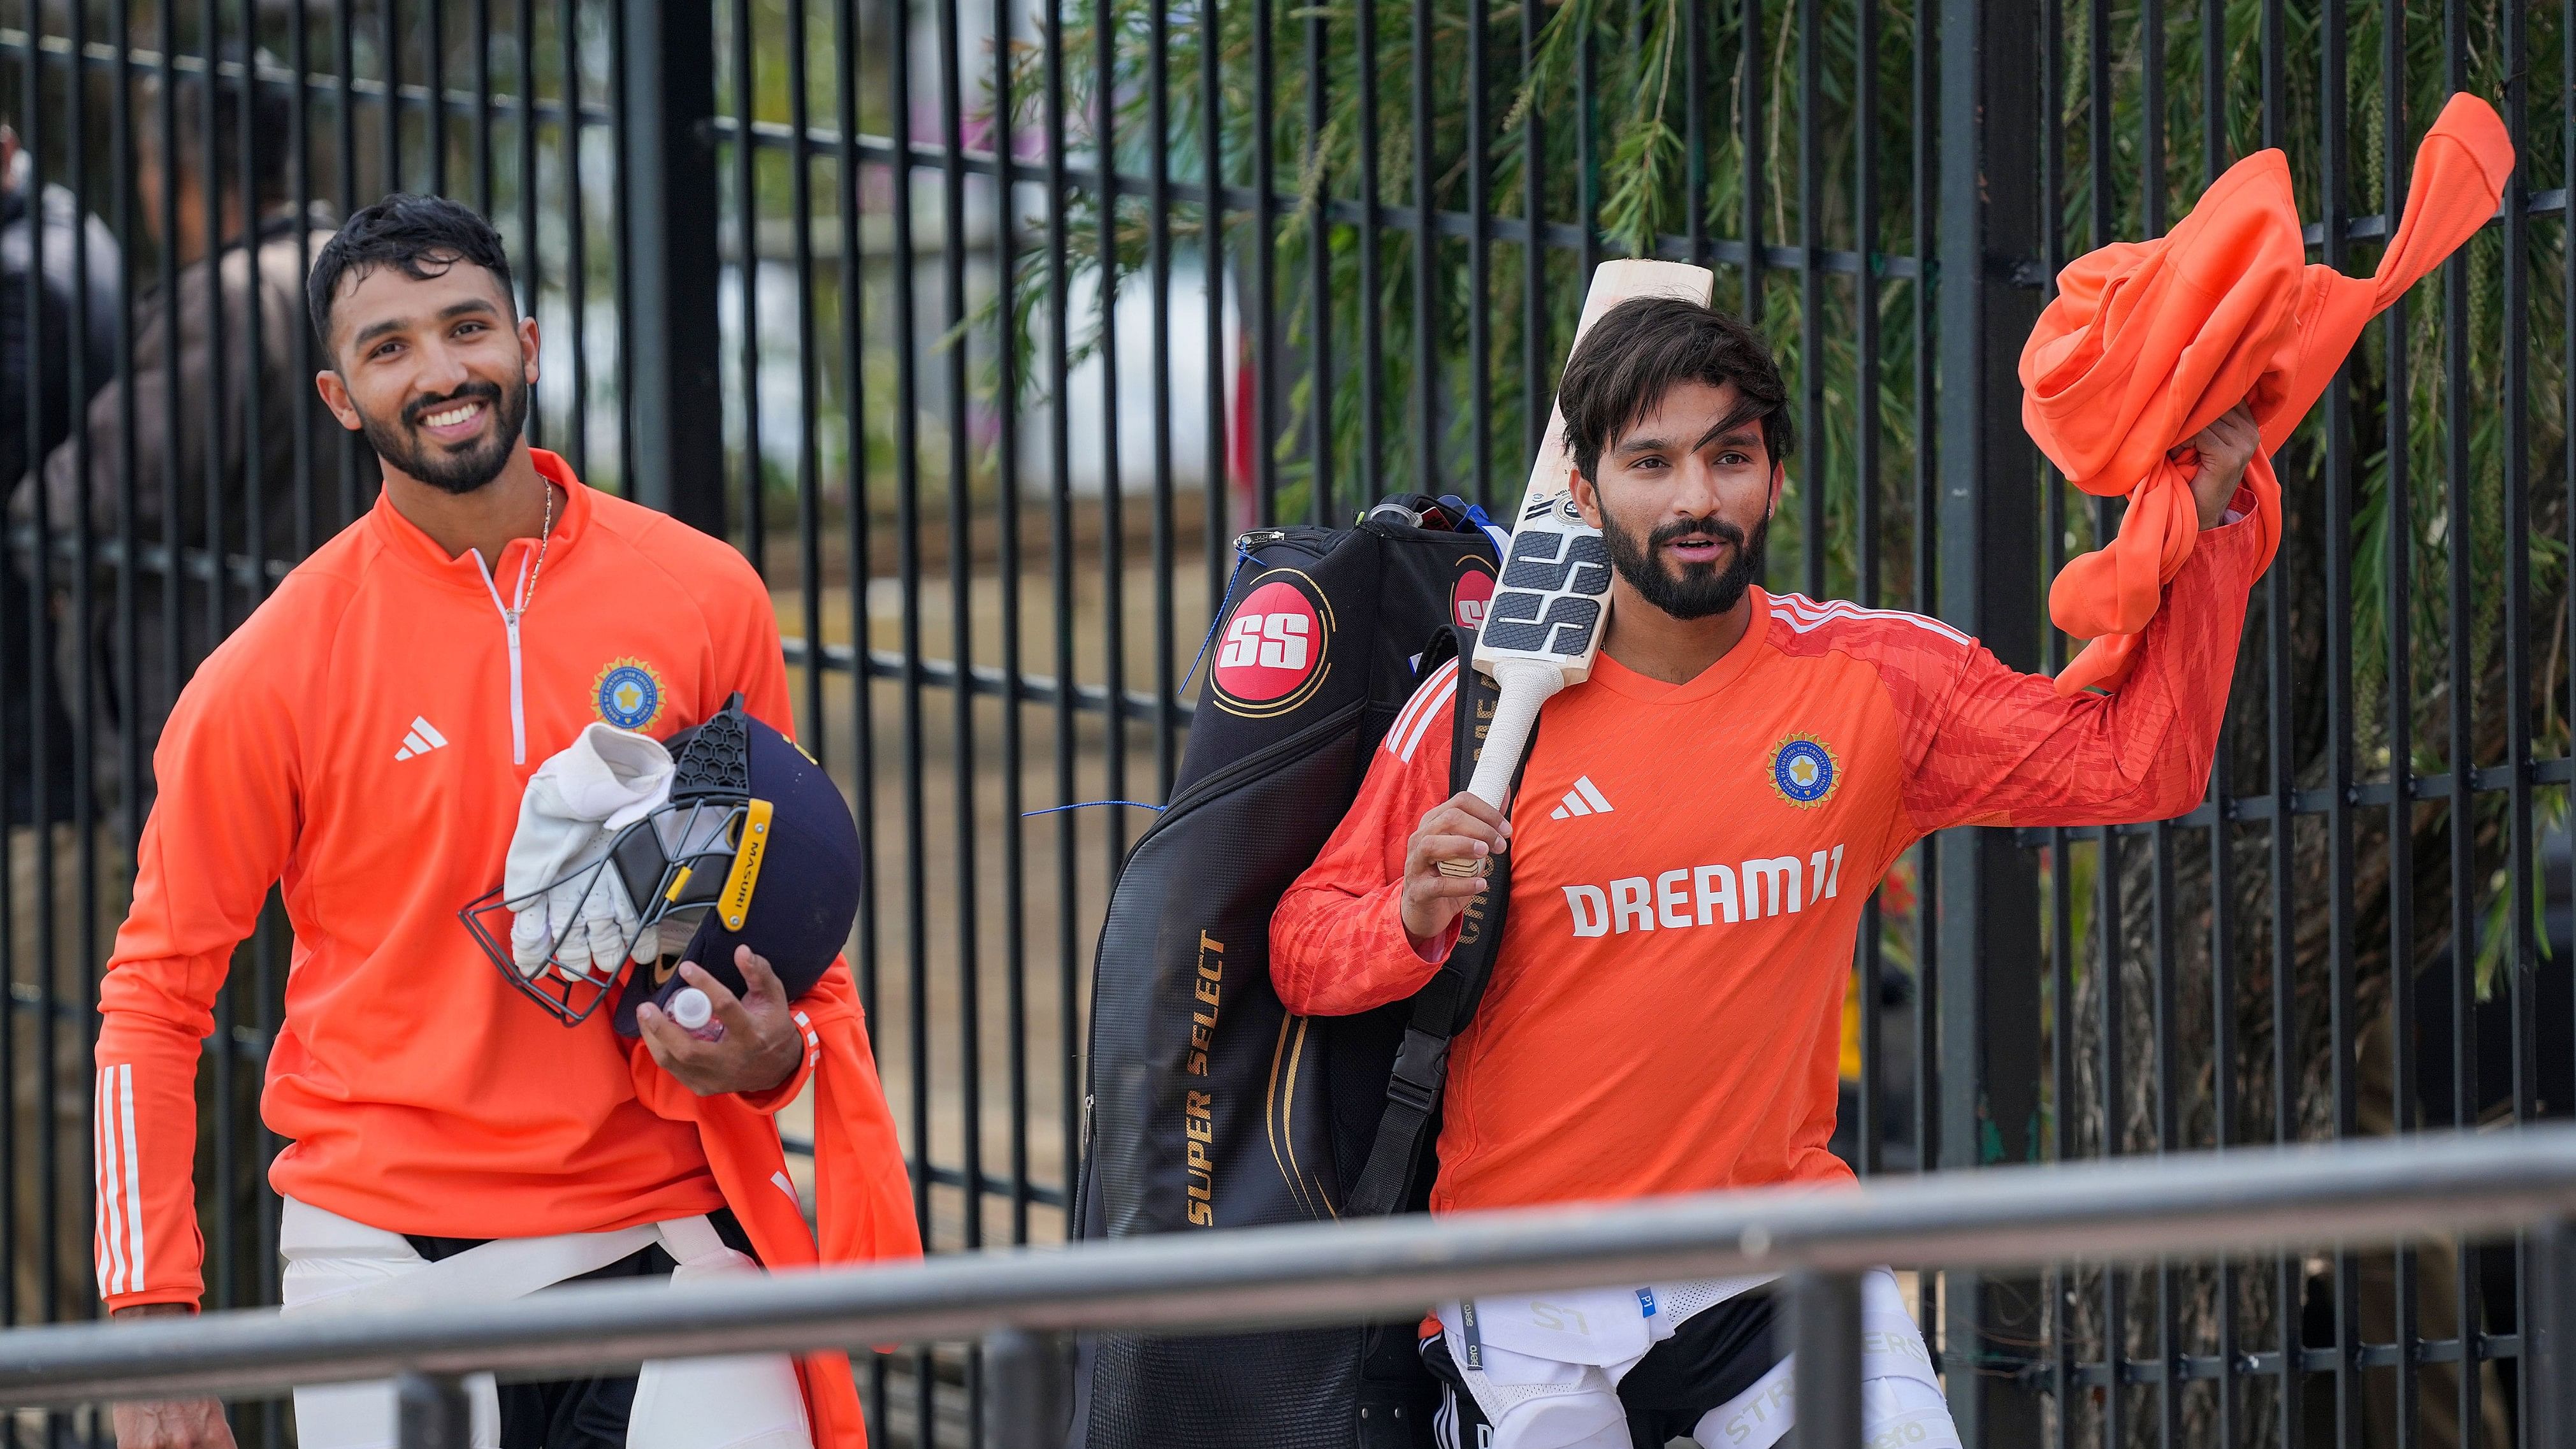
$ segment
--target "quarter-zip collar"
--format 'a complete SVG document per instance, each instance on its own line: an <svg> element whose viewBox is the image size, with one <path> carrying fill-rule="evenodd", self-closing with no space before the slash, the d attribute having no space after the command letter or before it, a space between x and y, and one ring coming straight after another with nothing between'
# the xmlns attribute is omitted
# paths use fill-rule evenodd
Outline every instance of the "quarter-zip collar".
<svg viewBox="0 0 2576 1449"><path fill-rule="evenodd" d="M484 568L478 566L472 550L454 558L392 505L389 495L381 491L367 521L389 553L449 587L476 594L485 593ZM557 510L547 556L549 574L560 568L577 547L594 510L587 490L562 458L548 450L530 448L531 458L540 476L561 487L566 495L563 505ZM518 539L503 547L499 558L490 562L490 574L498 581L514 577L524 558L533 561L536 539Z"/></svg>
<svg viewBox="0 0 2576 1449"><path fill-rule="evenodd" d="M536 580L537 540L521 538L504 545L498 561L486 561L475 548L451 559L442 547L392 505L389 494L381 493L370 520L391 553L415 566L432 579L452 587L479 592L490 601L507 646L513 764L525 766L527 759L523 641L529 624L530 587ZM558 511L543 555L550 572L560 574L589 518L591 506L586 490L563 459L547 450L529 450L539 476L565 490L565 506Z"/></svg>

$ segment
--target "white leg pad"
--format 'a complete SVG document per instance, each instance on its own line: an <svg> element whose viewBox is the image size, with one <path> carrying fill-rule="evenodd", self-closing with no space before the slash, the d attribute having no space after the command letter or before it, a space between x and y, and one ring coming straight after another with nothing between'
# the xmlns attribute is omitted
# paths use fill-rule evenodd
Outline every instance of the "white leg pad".
<svg viewBox="0 0 2576 1449"><path fill-rule="evenodd" d="M1608 1370L1596 1365L1573 1364L1512 1352L1487 1343L1480 1349L1485 1368L1469 1366L1462 1337L1443 1320L1452 1358L1492 1431L1484 1449L1631 1449L1625 1409L1616 1392L1616 1376L1632 1364L1624 1363Z"/></svg>
<svg viewBox="0 0 2576 1449"><path fill-rule="evenodd" d="M1934 1366L1891 1273L1879 1269L1862 1278L1862 1424L1865 1449L1963 1449L1947 1407ZM1772 1449L1794 1422L1793 1357L1785 1357L1745 1393L1701 1418L1692 1435L1706 1449Z"/></svg>
<svg viewBox="0 0 2576 1449"><path fill-rule="evenodd" d="M401 1235L374 1229L289 1199L284 1203L281 1221L282 1295L285 1312L309 1311L328 1300L397 1282L432 1266ZM394 1386L388 1380L294 1389L293 1398L298 1442L302 1449L392 1449L396 1442L397 1404ZM471 1407L472 1449L498 1449L498 1393L491 1375L469 1376L463 1384Z"/></svg>
<svg viewBox="0 0 2576 1449"><path fill-rule="evenodd" d="M642 1365L629 1422L627 1449L811 1449L812 1441L800 1385L790 1358L772 1354L674 1360L649 1360ZM674 1284L759 1271L750 1258L722 1245L702 1218L682 1220L691 1227L674 1231L675 1224L663 1224L665 1247L677 1261L672 1280Z"/></svg>

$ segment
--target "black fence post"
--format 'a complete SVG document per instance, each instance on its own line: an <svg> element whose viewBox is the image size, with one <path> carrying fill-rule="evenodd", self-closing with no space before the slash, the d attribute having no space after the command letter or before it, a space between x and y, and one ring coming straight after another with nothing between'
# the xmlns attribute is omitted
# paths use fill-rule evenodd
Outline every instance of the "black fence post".
<svg viewBox="0 0 2576 1449"><path fill-rule="evenodd" d="M984 1340L986 1419L991 1428L993 1449L1058 1449L1066 1437L1068 1409L1064 1392L1066 1372L1061 1337L1006 1328L989 1334Z"/></svg>
<svg viewBox="0 0 2576 1449"><path fill-rule="evenodd" d="M470 1402L461 1380L453 1376L407 1372L396 1379L398 1449L469 1449L472 1433Z"/></svg>
<svg viewBox="0 0 2576 1449"><path fill-rule="evenodd" d="M2533 1449L2576 1449L2576 1224L2562 1221L2532 1230L2525 1238L2528 1265L2526 1287L2531 1306L2526 1315L2524 1404L2528 1422L2524 1441Z"/></svg>
<svg viewBox="0 0 2576 1449"><path fill-rule="evenodd" d="M1861 1292L1859 1277L1846 1273L1803 1272L1793 1276L1787 1284L1794 1365L1794 1426L1791 1432L1792 1449L1861 1449L1863 1442Z"/></svg>
<svg viewBox="0 0 2576 1449"><path fill-rule="evenodd" d="M712 4L618 0L625 8L627 63L617 96L625 118L626 238L632 329L621 357L634 452L628 463L628 496L721 538L726 532L717 296L721 263L718 241L719 204L713 135L715 46Z"/></svg>
<svg viewBox="0 0 2576 1449"><path fill-rule="evenodd" d="M2005 664L2028 671L2041 664L2036 453L2020 426L2017 357L2037 318L2041 211L2038 140L2040 0L1942 0L1939 37L1938 411L1938 599L1945 619L1979 638ZM1938 1163L1944 1170L2031 1159L2039 1149L2041 988L2036 860L2004 829L1951 830L1938 843ZM2011 1364L2042 1338L2041 1293L2036 1279L1952 1272L1940 1297L1941 1343L1947 1391L1964 1442L1990 1449L2037 1445L2040 1399Z"/></svg>

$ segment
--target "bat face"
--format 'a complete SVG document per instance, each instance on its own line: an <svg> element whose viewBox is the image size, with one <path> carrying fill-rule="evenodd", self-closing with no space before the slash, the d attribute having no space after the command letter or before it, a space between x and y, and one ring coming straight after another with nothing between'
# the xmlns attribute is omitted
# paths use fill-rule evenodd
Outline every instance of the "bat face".
<svg viewBox="0 0 2576 1449"><path fill-rule="evenodd" d="M1489 652L1549 660L1587 672L1609 604L1610 565L1605 538L1584 521L1568 491L1552 497L1534 497L1525 502L1488 617L1479 634L1477 657L1481 665Z"/></svg>
<svg viewBox="0 0 2576 1449"><path fill-rule="evenodd" d="M1569 493L1573 464L1566 442L1562 408L1555 410L1529 482L1505 564L1474 651L1474 666L1500 679L1499 663L1515 660L1551 665L1568 685L1587 678L1608 617L1611 568L1605 538L1583 519ZM1668 262L1629 260L1603 263L1596 271L1577 329L1576 346L1600 316L1622 302L1638 296L1675 295L1706 304L1713 294L1714 274L1704 268Z"/></svg>

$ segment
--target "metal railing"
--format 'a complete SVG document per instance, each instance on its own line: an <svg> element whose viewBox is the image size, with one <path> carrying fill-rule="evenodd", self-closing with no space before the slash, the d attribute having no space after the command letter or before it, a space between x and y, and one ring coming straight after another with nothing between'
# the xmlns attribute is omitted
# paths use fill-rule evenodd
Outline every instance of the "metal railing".
<svg viewBox="0 0 2576 1449"><path fill-rule="evenodd" d="M1768 1190L1627 1203L1308 1225L934 1258L917 1263L677 1285L570 1285L509 1304L305 1317L239 1311L196 1320L36 1328L0 1333L0 1406L57 1406L100 1400L281 1392L300 1384L404 1379L403 1449L465 1444L461 1375L493 1371L513 1382L612 1369L648 1358L763 1352L982 1336L992 1423L1008 1449L1036 1449L1061 1435L1059 1336L1101 1330L1177 1333L1410 1318L1453 1297L1701 1276L1785 1275L1791 1314L1801 1449L1856 1447L1860 1343L1857 1275L1877 1265L1931 1262L1979 1270L2027 1270L2061 1262L2208 1257L2328 1243L2347 1249L2437 1235L2470 1239L2521 1232L2538 1247L2526 1398L2536 1442L2569 1443L2569 1332L2576 1329L2576 1126L1891 1180L1850 1190Z"/></svg>

